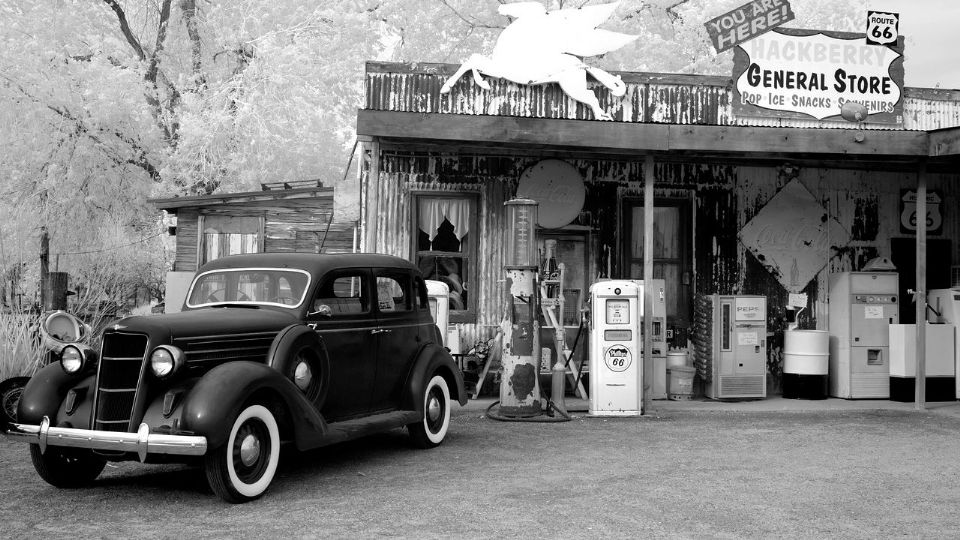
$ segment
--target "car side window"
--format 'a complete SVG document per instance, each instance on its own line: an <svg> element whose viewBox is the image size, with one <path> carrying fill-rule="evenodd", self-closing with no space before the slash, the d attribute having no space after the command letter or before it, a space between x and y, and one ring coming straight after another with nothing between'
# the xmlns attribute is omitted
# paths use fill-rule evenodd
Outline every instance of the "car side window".
<svg viewBox="0 0 960 540"><path fill-rule="evenodd" d="M413 305L409 287L409 276L396 273L392 273L384 275L380 275L376 278L377 284L378 307L381 312L396 312L411 311Z"/></svg>
<svg viewBox="0 0 960 540"><path fill-rule="evenodd" d="M320 286L313 301L312 312L327 311L321 306L328 306L331 317L346 316L370 312L370 303L365 291L364 276L361 272L328 276Z"/></svg>

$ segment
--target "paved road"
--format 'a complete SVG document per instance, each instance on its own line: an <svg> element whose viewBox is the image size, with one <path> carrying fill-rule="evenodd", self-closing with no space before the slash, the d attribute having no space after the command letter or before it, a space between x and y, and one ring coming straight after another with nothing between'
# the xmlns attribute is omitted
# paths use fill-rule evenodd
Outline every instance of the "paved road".
<svg viewBox="0 0 960 540"><path fill-rule="evenodd" d="M285 453L278 477L264 499L238 506L223 504L208 491L200 469L181 466L146 466L130 462L108 467L95 487L67 492L47 486L35 475L24 447L0 436L0 537L191 537L480 538L503 537L612 538L645 537L687 538L798 537L803 538L960 537L960 418L944 414L898 410L872 411L770 412L665 411L644 419L579 418L563 424L500 423L483 417L483 409L475 406L456 415L446 444L429 452L411 448L401 430L306 454Z"/></svg>

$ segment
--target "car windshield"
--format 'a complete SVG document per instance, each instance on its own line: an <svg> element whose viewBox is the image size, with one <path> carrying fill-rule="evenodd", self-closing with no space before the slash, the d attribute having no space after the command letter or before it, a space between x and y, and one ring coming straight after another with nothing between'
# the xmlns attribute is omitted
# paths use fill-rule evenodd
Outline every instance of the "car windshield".
<svg viewBox="0 0 960 540"><path fill-rule="evenodd" d="M291 308L296 308L302 304L308 288L310 277L306 271L298 270L263 268L242 268L217 270L202 273L196 277L191 287L187 303L187 307L197 307L221 304L236 304L267 305Z"/></svg>

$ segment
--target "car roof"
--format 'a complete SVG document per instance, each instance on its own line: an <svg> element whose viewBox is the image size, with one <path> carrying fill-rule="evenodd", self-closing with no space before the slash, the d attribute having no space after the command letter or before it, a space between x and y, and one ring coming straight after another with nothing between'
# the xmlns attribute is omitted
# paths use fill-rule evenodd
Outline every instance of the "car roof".
<svg viewBox="0 0 960 540"><path fill-rule="evenodd" d="M331 270L342 268L398 268L412 270L419 270L416 266L406 259L390 255L371 253L317 254L299 253L257 253L251 254L233 255L219 258L209 262L200 267L198 273L212 270L242 268L292 268L306 270L315 276L319 276Z"/></svg>

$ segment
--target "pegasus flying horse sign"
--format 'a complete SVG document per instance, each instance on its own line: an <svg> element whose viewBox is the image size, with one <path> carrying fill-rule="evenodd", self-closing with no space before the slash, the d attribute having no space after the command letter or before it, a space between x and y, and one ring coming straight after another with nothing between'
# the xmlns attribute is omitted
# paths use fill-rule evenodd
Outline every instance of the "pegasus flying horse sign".
<svg viewBox="0 0 960 540"><path fill-rule="evenodd" d="M640 37L596 28L611 16L620 2L549 11L539 2L517 2L499 6L498 13L515 19L501 33L490 56L473 54L441 88L441 93L448 93L459 78L471 70L475 83L486 91L491 88L481 75L506 79L519 84L532 85L556 82L569 97L590 107L597 119L612 120L612 116L602 109L595 94L587 86L587 73L609 89L614 96L622 97L627 89L620 77L584 63L582 58L601 55L619 48Z"/></svg>

